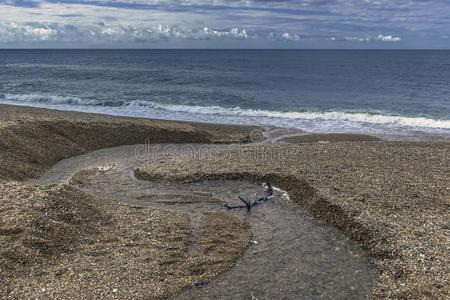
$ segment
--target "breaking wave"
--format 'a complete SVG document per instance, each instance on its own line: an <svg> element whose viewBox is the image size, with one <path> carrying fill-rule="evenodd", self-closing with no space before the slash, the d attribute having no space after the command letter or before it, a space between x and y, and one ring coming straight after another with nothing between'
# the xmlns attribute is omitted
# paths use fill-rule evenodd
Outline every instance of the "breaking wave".
<svg viewBox="0 0 450 300"><path fill-rule="evenodd" d="M119 106L124 105L124 101L102 101L87 99L83 99L78 97L72 96L47 95L35 94L11 94L7 93L2 96L0 94L0 98L7 101L11 101L33 103L53 104L78 105L85 105L108 106Z"/></svg>
<svg viewBox="0 0 450 300"><path fill-rule="evenodd" d="M173 115L183 114L183 119L189 119L188 115L192 121L199 120L198 116L208 116L212 117L216 116L219 121L226 117L231 120L239 120L251 119L254 121L263 120L267 124L272 124L276 127L282 119L281 124L286 124L290 122L302 120L329 123L331 120L334 124L339 123L353 123L387 125L397 127L406 127L436 129L442 129L446 130L450 129L450 120L446 119L435 119L422 117L402 116L363 112L325 111L327 112L313 111L276 111L257 109L244 109L239 107L229 108L218 106L209 106L187 105L165 104L147 101L106 101L87 99L71 96L65 96L30 94L19 95L13 94L0 95L0 99L9 103L38 105L38 106L59 108L65 110L82 110L93 112L97 111L103 113L118 115L136 116L153 118L160 115L165 118L169 118Z"/></svg>
<svg viewBox="0 0 450 300"><path fill-rule="evenodd" d="M366 123L379 124L395 124L403 126L437 128L450 129L450 120L443 120L420 117L414 117L387 115L366 113L357 113L333 111L327 112L287 112L252 109L242 109L238 107L232 108L226 108L218 106L200 106L178 105L161 104L152 102L139 102L138 105L145 106L177 112L184 112L194 114L211 114L235 116L250 117L294 119L311 120L328 120L345 121Z"/></svg>

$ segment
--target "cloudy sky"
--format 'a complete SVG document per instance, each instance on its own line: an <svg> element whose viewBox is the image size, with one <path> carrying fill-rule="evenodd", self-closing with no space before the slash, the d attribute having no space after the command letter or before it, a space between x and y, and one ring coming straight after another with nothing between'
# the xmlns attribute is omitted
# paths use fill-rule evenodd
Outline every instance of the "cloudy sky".
<svg viewBox="0 0 450 300"><path fill-rule="evenodd" d="M450 0L227 0L0 0L0 48L17 47L35 48L40 47L71 48L102 47L125 48L446 48L450 48Z"/></svg>

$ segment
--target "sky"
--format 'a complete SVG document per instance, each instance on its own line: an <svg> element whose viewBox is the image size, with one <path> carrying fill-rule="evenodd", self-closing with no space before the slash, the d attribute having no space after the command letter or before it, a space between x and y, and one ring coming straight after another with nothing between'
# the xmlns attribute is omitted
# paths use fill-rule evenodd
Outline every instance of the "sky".
<svg viewBox="0 0 450 300"><path fill-rule="evenodd" d="M0 0L0 48L293 48L408 49L425 48L450 49L450 0L277 0Z"/></svg>

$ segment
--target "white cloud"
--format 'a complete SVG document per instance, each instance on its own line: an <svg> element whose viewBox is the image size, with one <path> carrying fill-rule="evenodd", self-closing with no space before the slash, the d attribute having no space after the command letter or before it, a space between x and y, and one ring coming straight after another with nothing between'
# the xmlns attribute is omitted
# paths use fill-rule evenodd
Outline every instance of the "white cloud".
<svg viewBox="0 0 450 300"><path fill-rule="evenodd" d="M300 39L299 35L298 35L294 33L290 33L286 32L287 33L283 33L282 36L283 39L291 41L296 41L300 40Z"/></svg>
<svg viewBox="0 0 450 300"><path fill-rule="evenodd" d="M367 42L371 41L372 38L370 37L355 37L351 36L353 37L344 37L343 40L346 41L350 41L363 42ZM336 40L335 38L334 40Z"/></svg>
<svg viewBox="0 0 450 300"><path fill-rule="evenodd" d="M391 35L383 35L381 34L375 37L371 36L363 37L351 36L347 36L342 38L334 37L334 36L329 38L329 40L336 41L341 41L362 42L398 42L402 40L400 39L402 38Z"/></svg>
<svg viewBox="0 0 450 300"><path fill-rule="evenodd" d="M206 37L227 37L239 39L247 39L249 36L246 30L245 29L233 28L230 30L216 30L206 27L204 27L203 31Z"/></svg>
<svg viewBox="0 0 450 300"><path fill-rule="evenodd" d="M143 43L161 40L174 39L206 40L215 39L248 39L250 36L245 29L234 27L235 28L212 29L208 27L193 28L177 26L172 26L165 24L159 24L155 26L141 27L128 25L99 23L101 24L80 26L68 25L63 25L56 23L33 23L19 24L12 22L7 23L0 23L0 43L17 42L44 42L48 41L65 42L82 42L98 44L105 43L127 43L132 42L139 43Z"/></svg>
<svg viewBox="0 0 450 300"><path fill-rule="evenodd" d="M28 26L24 26L24 35L32 38L30 39L47 40L53 39L56 36L57 32L56 30L46 27L36 28Z"/></svg>
<svg viewBox="0 0 450 300"><path fill-rule="evenodd" d="M400 39L402 38L391 35L385 35L379 34L376 38L376 40L384 42L398 42L402 40Z"/></svg>
<svg viewBox="0 0 450 300"><path fill-rule="evenodd" d="M299 35L295 33L285 32L269 32L267 35L267 39L272 40L292 41L298 41L300 40L300 36Z"/></svg>
<svg viewBox="0 0 450 300"><path fill-rule="evenodd" d="M54 40L57 35L57 31L54 29L45 25L40 25L36 26L24 24L18 24L13 22L11 23L0 23L0 42L11 42L19 40L20 41L45 41Z"/></svg>

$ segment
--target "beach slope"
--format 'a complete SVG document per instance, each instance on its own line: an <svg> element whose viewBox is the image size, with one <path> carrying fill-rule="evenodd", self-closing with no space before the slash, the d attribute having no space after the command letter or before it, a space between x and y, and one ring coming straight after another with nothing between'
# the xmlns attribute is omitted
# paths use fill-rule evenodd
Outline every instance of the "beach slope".
<svg viewBox="0 0 450 300"><path fill-rule="evenodd" d="M205 229L198 242L209 256L209 262L190 260L187 254L193 238L187 216L163 210L123 206L111 200L99 198L67 185L32 185L25 180L40 176L53 165L62 159L100 149L122 145L150 143L248 143L252 127L201 124L127 118L0 105L0 239L1 251L0 297L20 298L34 296L71 297L89 282L98 282L85 292L85 296L134 298L144 294L153 297L168 297L200 280L208 280L231 267L249 245L251 234L248 224L239 219L224 215L206 215L201 224ZM165 158L145 164L136 170L135 175L144 180L188 182L216 179L234 179L256 181L268 180L288 192L291 199L304 207L314 216L337 227L361 246L379 273L372 292L373 297L414 298L449 298L450 266L449 246L450 192L450 142L428 142L342 141L319 143L324 137L297 144L239 146L225 150ZM220 244L208 245L209 238L224 238ZM121 291L116 284L123 281L127 289ZM220 232L221 228L227 231L223 237ZM143 251L151 246L154 252Z"/></svg>

